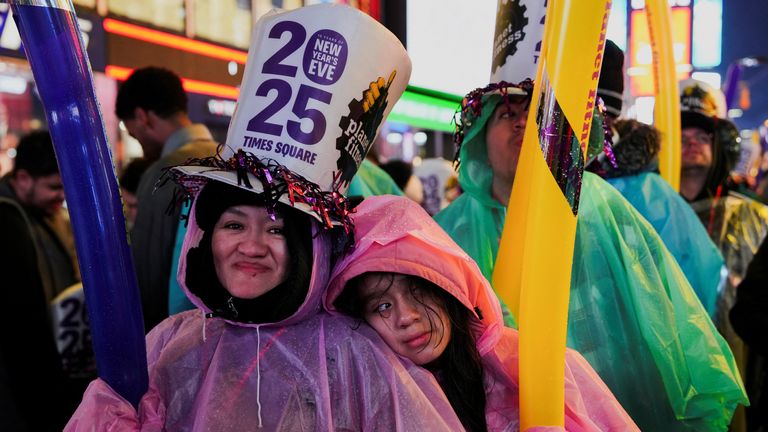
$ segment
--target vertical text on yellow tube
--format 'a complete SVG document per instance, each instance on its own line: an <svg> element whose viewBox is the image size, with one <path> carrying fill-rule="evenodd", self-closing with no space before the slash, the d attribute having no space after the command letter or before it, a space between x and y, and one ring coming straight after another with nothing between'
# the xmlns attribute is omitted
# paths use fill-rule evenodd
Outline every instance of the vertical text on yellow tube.
<svg viewBox="0 0 768 432"><path fill-rule="evenodd" d="M493 278L494 286L515 314L520 327L520 394L521 430L539 426L564 426L564 365L569 291L576 218L552 175L541 152L535 118L540 100L542 73L548 76L555 96L584 149L587 142L611 1L605 0L573 1L549 0L543 46L533 99L514 185L508 208L506 221Z"/></svg>

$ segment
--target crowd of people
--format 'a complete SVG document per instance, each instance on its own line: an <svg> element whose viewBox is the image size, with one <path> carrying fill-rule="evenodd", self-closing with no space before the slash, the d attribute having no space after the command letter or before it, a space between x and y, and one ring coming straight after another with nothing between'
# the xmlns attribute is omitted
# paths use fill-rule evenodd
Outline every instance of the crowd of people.
<svg viewBox="0 0 768 432"><path fill-rule="evenodd" d="M0 429L25 431L146 430L422 430L515 431L521 428L517 319L496 294L491 282L530 109L536 109L533 78L523 71L516 81L496 81L468 92L457 113L457 184L450 187L450 163L434 159L434 175L401 161L380 162L370 153L351 165L309 165L243 144L242 134L257 130L246 117L247 130L231 130L225 143L216 143L204 125L191 122L181 79L169 69L150 67L135 70L119 87L115 112L145 154L124 169L120 181L146 332L149 389L135 407L97 375L85 318L85 301L59 171L49 133L34 132L20 140L13 170L0 180L0 273L16 275L0 291L1 304L12 305L1 320L10 331L0 350ZM595 110L590 146L607 147L584 163L571 280L565 377L564 429L571 431L756 431L768 429L767 341L768 204L731 174L740 160L740 136L726 116L718 90L694 79L680 82L682 162L679 194L659 175L660 132L652 126L622 116L624 53L607 40L598 91L603 107ZM328 15L303 15L302 10L269 16L262 25L291 22L335 27L333 40L352 40L338 22L354 23L356 37L373 39L384 53L376 64L350 47L345 62L367 72L359 117L351 108L357 100L328 99L327 125L358 121L370 148L384 119L406 86L411 65L404 47L383 26L351 8L329 8ZM256 32L243 88L262 78L261 64L254 64L267 36ZM337 154L341 137L319 138L312 151ZM443 192L436 199L428 188L436 185Z"/></svg>

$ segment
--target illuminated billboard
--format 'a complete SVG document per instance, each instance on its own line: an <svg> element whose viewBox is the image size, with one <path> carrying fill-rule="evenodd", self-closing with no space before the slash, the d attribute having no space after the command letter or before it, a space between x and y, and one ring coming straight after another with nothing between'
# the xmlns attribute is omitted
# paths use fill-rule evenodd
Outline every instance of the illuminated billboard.
<svg viewBox="0 0 768 432"><path fill-rule="evenodd" d="M653 58L647 18L645 10L632 10L630 17L629 67L627 71L630 81L631 94L636 97L641 96L654 96ZM679 79L684 79L688 77L692 69L691 62L691 10L686 7L674 7L672 11L672 27L673 51Z"/></svg>

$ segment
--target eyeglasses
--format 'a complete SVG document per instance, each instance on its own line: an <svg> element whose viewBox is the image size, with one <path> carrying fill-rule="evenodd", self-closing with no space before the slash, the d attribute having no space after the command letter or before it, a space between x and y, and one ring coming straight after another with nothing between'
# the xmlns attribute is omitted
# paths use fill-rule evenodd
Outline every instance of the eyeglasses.
<svg viewBox="0 0 768 432"><path fill-rule="evenodd" d="M698 131L691 133L686 133L685 130L682 134L682 145L691 145L694 140L700 144L707 145L711 145L713 140L712 134L707 133L703 131Z"/></svg>

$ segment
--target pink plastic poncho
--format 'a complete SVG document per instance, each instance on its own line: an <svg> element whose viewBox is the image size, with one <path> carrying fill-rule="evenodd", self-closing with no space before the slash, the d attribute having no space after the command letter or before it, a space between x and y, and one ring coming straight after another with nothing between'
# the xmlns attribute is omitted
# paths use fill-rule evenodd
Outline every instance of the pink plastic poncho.
<svg viewBox="0 0 768 432"><path fill-rule="evenodd" d="M471 311L479 309L483 319L473 312L470 320L483 364L487 400L486 417L489 429L497 431L515 431L519 429L518 366L518 331L504 326L498 299L476 264L431 218L420 206L405 198L390 196L368 197L357 209L353 216L356 234L356 246L354 251L337 264L323 304L328 311L335 311L333 304L350 279L367 272L393 272L417 276L428 280L449 292ZM575 351L568 349L566 357L565 381L566 385L565 429L569 431L628 431L639 430L586 360Z"/></svg>
<svg viewBox="0 0 768 432"><path fill-rule="evenodd" d="M267 431L321 431L400 430L423 431L462 430L461 424L432 375L395 355L372 329L356 329L356 321L342 316L333 316L321 310L321 296L326 286L330 266L328 237L315 226L313 272L306 300L295 314L280 323L258 325L232 322L219 318L203 318L209 309L189 291L185 281L187 254L200 240L203 234L195 220L193 207L178 272L179 283L199 310L187 311L166 319L147 335L150 389L140 402L138 412L103 381L97 380L90 385L81 404L66 427L66 431L176 431L256 431L260 425Z"/></svg>

